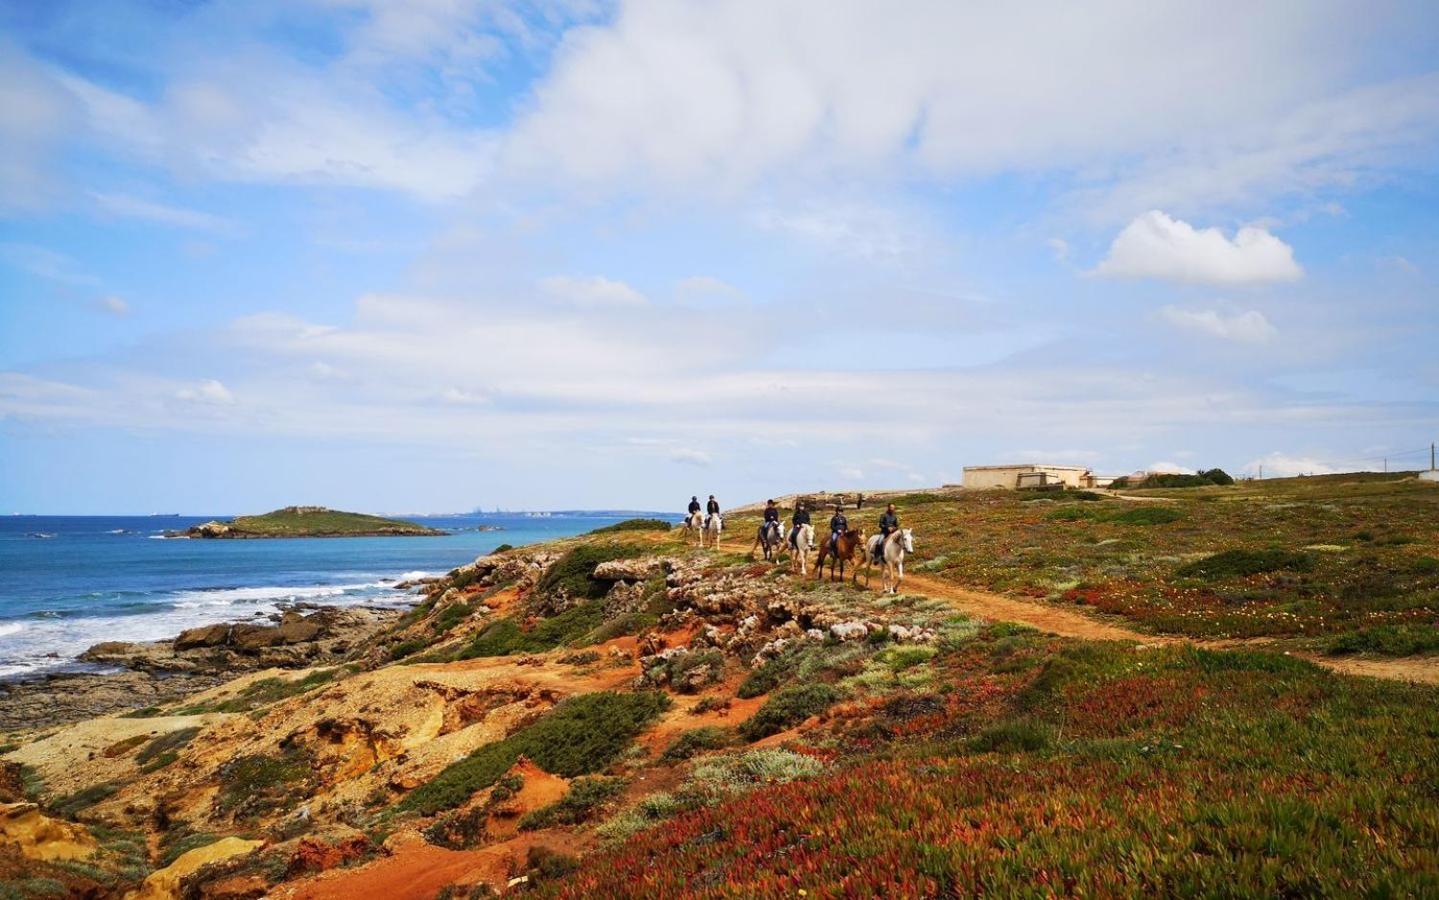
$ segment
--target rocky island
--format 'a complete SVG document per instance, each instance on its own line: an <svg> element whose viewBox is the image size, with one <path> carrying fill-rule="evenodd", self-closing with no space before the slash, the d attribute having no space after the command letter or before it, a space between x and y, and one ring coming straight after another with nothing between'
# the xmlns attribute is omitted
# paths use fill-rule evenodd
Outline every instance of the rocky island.
<svg viewBox="0 0 1439 900"><path fill-rule="evenodd" d="M319 506L291 506L264 514L236 517L228 522L210 521L179 532L170 532L167 536L208 539L239 539L317 537L416 536L439 536L447 532L407 521L357 513L334 510Z"/></svg>

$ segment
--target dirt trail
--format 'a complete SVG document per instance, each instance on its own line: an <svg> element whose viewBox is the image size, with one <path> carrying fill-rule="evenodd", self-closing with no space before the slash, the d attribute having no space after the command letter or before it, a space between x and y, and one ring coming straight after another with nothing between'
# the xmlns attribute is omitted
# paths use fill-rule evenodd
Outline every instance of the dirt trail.
<svg viewBox="0 0 1439 900"><path fill-rule="evenodd" d="M1038 602L985 592L964 589L931 577L906 575L903 591L945 600L962 610L988 619L1020 623L1050 633L1068 637L1099 640L1125 640L1148 646L1170 645L1182 643L1213 649L1229 649L1239 646L1262 646L1271 642L1266 640L1224 641L1189 640L1181 637L1146 634L1120 624L1102 621L1078 612ZM1439 684L1439 658L1388 659L1356 657L1329 657L1289 651L1321 666L1341 673L1428 684Z"/></svg>

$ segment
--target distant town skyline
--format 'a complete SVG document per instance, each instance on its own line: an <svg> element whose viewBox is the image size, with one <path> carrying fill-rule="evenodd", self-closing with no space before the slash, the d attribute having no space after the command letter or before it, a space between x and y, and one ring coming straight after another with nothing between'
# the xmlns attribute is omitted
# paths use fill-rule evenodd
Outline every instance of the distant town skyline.
<svg viewBox="0 0 1439 900"><path fill-rule="evenodd" d="M1439 418L1439 7L1424 2L1280 4L1044 3L1019 9L948 3L530 2L331 0L60 0L0 4L0 427L0 510L35 513L251 512L304 502L364 511L473 509L475 499L512 509L680 508L692 493L736 504L779 493L958 484L964 465L1039 462L1088 466L1104 474L1220 467L1236 476L1425 468Z"/></svg>

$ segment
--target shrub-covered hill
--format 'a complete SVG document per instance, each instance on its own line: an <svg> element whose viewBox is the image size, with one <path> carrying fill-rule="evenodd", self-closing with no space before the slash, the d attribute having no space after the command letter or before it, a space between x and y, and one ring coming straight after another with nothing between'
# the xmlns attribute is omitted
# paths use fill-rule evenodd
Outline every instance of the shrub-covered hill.
<svg viewBox="0 0 1439 900"><path fill-rule="evenodd" d="M620 530L485 556L425 585L425 597L402 621L361 644L342 665L312 671L258 673L166 707L10 739L0 771L0 802L33 798L50 825L26 838L0 837L0 873L13 896L124 893L147 879L146 897L463 897L525 891L564 896L941 896L977 894L1385 894L1416 897L1439 890L1439 689L1341 676L1279 651L1067 639L1003 622L967 618L939 595L881 593L791 574L787 567L746 559L742 516L723 551L696 551L678 531ZM1054 505L999 497L994 508L902 503L907 523L980 509L1014 518L1017 545ZM1261 554L1212 560L1205 572L1292 572L1293 557ZM1109 516L1132 507L1110 499L1083 503ZM1101 527L1147 529L1173 526L1096 521Z"/></svg>
<svg viewBox="0 0 1439 900"><path fill-rule="evenodd" d="M365 514L339 511L321 507L293 506L258 515L239 516L228 522L210 522L187 529L186 536L204 538L278 538L311 537L384 536L436 536L445 532L411 522Z"/></svg>

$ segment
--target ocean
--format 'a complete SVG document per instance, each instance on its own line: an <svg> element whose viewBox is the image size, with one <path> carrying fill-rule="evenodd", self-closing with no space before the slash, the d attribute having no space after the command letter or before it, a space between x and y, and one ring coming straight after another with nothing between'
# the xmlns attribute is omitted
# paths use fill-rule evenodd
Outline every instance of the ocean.
<svg viewBox="0 0 1439 900"><path fill-rule="evenodd" d="M170 637L187 628L220 622L263 618L292 603L305 601L330 605L411 605L416 596L393 588L397 582L445 572L505 543L517 546L579 534L638 514L678 521L674 514L624 513L484 514L406 518L450 533L440 537L381 537L237 540L164 539L163 533L225 516L78 517L0 516L0 681L64 671L102 671L74 657L100 641L148 641Z"/></svg>

